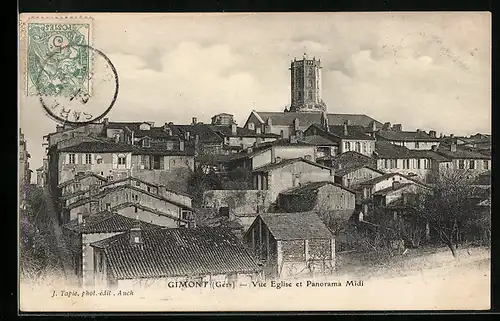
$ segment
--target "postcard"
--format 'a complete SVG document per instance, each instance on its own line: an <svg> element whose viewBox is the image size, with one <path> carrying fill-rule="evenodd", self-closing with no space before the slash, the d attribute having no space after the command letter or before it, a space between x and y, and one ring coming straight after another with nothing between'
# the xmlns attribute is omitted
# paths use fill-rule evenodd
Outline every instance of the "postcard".
<svg viewBox="0 0 500 321"><path fill-rule="evenodd" d="M19 171L19 308L21 312L146 312L486 310L490 309L491 211L491 13L483 12L285 13L22 13L19 17Z"/></svg>

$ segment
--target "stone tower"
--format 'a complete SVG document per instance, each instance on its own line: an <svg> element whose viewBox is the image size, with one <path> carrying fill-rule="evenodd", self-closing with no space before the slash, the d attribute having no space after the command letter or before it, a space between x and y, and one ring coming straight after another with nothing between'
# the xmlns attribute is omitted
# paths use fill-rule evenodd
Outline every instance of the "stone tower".
<svg viewBox="0 0 500 321"><path fill-rule="evenodd" d="M321 112L326 111L327 107L321 98L321 63L320 59L308 59L305 53L302 60L294 59L291 63L291 103L290 112Z"/></svg>

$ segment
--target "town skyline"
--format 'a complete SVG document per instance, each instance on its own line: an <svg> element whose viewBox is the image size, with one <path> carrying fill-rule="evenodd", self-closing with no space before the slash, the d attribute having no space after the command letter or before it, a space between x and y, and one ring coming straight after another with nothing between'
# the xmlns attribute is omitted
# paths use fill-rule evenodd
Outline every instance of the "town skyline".
<svg viewBox="0 0 500 321"><path fill-rule="evenodd" d="M117 102L107 117L114 121L153 121L158 125L171 121L180 124L188 124L193 116L207 124L213 115L224 112L232 114L241 127L252 110L265 111L281 111L290 104L290 62L294 57L300 59L305 51L309 57L321 58L323 66L323 100L327 103L327 113L348 113L365 114L381 122L402 123L404 130L435 130L439 133L461 135L491 132L490 64L491 58L491 33L483 33L491 23L490 15L484 13L424 14L316 14L294 15L276 14L182 15L155 17L118 15L112 19L95 17L95 35L93 45L106 53L117 69L120 80L120 90ZM55 131L56 123L44 115L43 109L35 97L21 97L20 102L20 125L28 143L32 171L41 166L44 153L42 136ZM157 19L162 19L162 28L149 30L148 26L158 25ZM173 33L169 31L175 24L181 31ZM365 28L353 28L362 22ZM252 28L254 23L259 23L262 27ZM135 45L139 38L143 46ZM110 32L121 36L109 37Z"/></svg>

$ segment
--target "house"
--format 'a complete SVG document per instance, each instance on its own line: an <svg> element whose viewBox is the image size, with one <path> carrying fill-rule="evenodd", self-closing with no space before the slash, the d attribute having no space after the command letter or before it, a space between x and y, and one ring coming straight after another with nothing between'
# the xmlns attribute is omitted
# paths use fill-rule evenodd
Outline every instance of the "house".
<svg viewBox="0 0 500 321"><path fill-rule="evenodd" d="M446 143L441 144L437 150L437 153L450 160L439 168L440 172L444 172L448 170L459 170L466 174L472 175L472 176L491 170L491 156L462 146L457 146L456 141L451 142L453 143L445 144Z"/></svg>
<svg viewBox="0 0 500 321"><path fill-rule="evenodd" d="M145 222L142 222L135 219L120 215L117 213L106 210L84 218L82 214L62 226L62 230L66 245L70 253L69 257L65 258L68 262L81 285L90 286L94 285L94 261L93 248L89 245L93 242L99 241L127 231L135 227L140 227L142 229L148 229L161 228L161 226Z"/></svg>
<svg viewBox="0 0 500 321"><path fill-rule="evenodd" d="M212 123L210 127L211 129L224 139L224 149L228 150L230 154L258 144L275 141L281 137L276 134L263 132L261 126L247 128L245 127L238 127L231 114L222 113L212 117Z"/></svg>
<svg viewBox="0 0 500 321"><path fill-rule="evenodd" d="M341 125L330 125L326 123L322 126L314 124L308 127L304 133L304 136L319 135L338 144L337 154L340 154L351 151L355 151L364 155L371 156L375 148L375 138L368 134L365 127L358 125L351 125L349 121L345 121L345 123ZM326 155L329 156L336 156L334 155Z"/></svg>
<svg viewBox="0 0 500 321"><path fill-rule="evenodd" d="M357 167L365 165L373 168L377 168L376 160L369 156L353 151L349 151L336 156L324 157L318 157L316 161L321 164L325 166L331 167L337 170L346 169L350 167Z"/></svg>
<svg viewBox="0 0 500 321"><path fill-rule="evenodd" d="M339 184L347 188L355 188L358 184L371 179L382 176L384 172L375 169L371 167L366 165L359 164L346 167L335 171L335 183Z"/></svg>
<svg viewBox="0 0 500 321"><path fill-rule="evenodd" d="M283 213L259 214L244 236L244 241L264 266L266 276L272 278L289 278L314 275L315 274L328 274L333 272L335 268L335 240L333 235L316 213Z"/></svg>
<svg viewBox="0 0 500 321"><path fill-rule="evenodd" d="M373 200L373 204L375 208L383 208L391 205L395 201L403 198L403 194L424 195L427 193L431 193L431 188L422 184L417 184L414 182L409 182L403 183L399 180L394 180L391 186L376 191L372 194Z"/></svg>
<svg viewBox="0 0 500 321"><path fill-rule="evenodd" d="M437 152L436 146L430 150L413 150L384 141L377 141L375 152L373 156L376 161L376 165L378 170L388 173L401 173L415 178L423 182L430 183L435 180L441 168L451 161L449 158Z"/></svg>
<svg viewBox="0 0 500 321"><path fill-rule="evenodd" d="M241 153L235 154L231 157L225 160L228 169L233 169L239 167L245 168L249 170L253 170L266 165L285 159L304 158L314 162L316 158L316 146L309 144L300 142L296 140L279 140L274 142L261 144L247 149Z"/></svg>
<svg viewBox="0 0 500 321"><path fill-rule="evenodd" d="M187 282L202 287L210 287L211 282L249 284L260 279L261 273L261 268L255 258L249 254L241 242L228 229L221 227L198 227L191 229L131 229L124 233L92 243L94 251L94 263L96 268L95 279L96 285L121 289L131 289L145 285L155 284L163 289L175 286L180 287Z"/></svg>
<svg viewBox="0 0 500 321"><path fill-rule="evenodd" d="M251 128L261 127L263 133L272 133L280 135L284 139L294 136L300 137L307 128L313 124L322 124L322 112L270 112L252 111L246 121L244 127ZM329 125L343 125L345 121L349 121L351 125L357 125L367 127L374 125L381 128L381 123L366 115L360 114L325 114Z"/></svg>
<svg viewBox="0 0 500 321"><path fill-rule="evenodd" d="M376 134L377 141L381 141L388 142L395 145L405 147L411 150L430 150L434 145L439 146L441 139L438 137L436 137L436 131L430 131L427 133L419 129L415 131L403 131L401 124L395 124L389 129L390 123L386 123L382 130L377 131Z"/></svg>
<svg viewBox="0 0 500 321"><path fill-rule="evenodd" d="M94 214L106 209L109 210L128 205L119 213L133 218L137 216L141 221L146 213L149 221L150 222L159 225L171 227L175 227L189 225L194 219L193 209L189 206L180 202L169 199L161 195L153 193L130 184L113 186L100 189L90 190L90 195L66 206L63 210L63 222L75 219L80 212L85 216ZM142 211L147 212L141 216ZM145 208L143 211L140 206ZM148 215L152 213L155 215Z"/></svg>
<svg viewBox="0 0 500 321"><path fill-rule="evenodd" d="M347 221L352 215L355 209L355 192L330 181L321 181L306 183L300 186L283 191L279 194L278 205L280 210L286 212L309 212L313 211L321 217L328 227L331 220Z"/></svg>
<svg viewBox="0 0 500 321"><path fill-rule="evenodd" d="M318 135L310 135L300 139L299 142L307 144L316 146L316 153L317 161L320 159L330 158L338 154L339 147L339 143L331 140L325 137Z"/></svg>
<svg viewBox="0 0 500 321"><path fill-rule="evenodd" d="M405 190L398 190L403 187L409 187L405 184L415 184L425 188L426 186L417 180L400 173L387 173L383 175L360 183L357 188L360 194L360 198L357 201L361 206L364 215L369 215L373 213L375 207L374 204L374 195L385 195L380 193L388 192L392 193L392 190L403 192ZM383 191L378 194L374 194L380 191Z"/></svg>
<svg viewBox="0 0 500 321"><path fill-rule="evenodd" d="M271 199L275 200L279 193L290 188L297 187L309 182L328 181L334 182L334 170L328 167L323 166L305 158L293 158L280 160L276 159L276 161L263 166L258 167L253 170L252 175L254 189L268 191Z"/></svg>
<svg viewBox="0 0 500 321"><path fill-rule="evenodd" d="M42 188L45 186L46 182L45 178L45 174L43 166L37 169L36 170L36 182L37 186L42 187Z"/></svg>

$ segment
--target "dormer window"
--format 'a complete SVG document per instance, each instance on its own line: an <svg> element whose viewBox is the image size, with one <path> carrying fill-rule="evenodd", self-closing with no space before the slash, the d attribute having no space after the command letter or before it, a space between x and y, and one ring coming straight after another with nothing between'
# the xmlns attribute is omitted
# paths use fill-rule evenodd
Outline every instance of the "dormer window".
<svg viewBox="0 0 500 321"><path fill-rule="evenodd" d="M146 123L142 123L139 127L140 130L149 131L151 127L150 124Z"/></svg>
<svg viewBox="0 0 500 321"><path fill-rule="evenodd" d="M255 126L254 123L249 123L248 125L248 129L251 130L255 130Z"/></svg>

